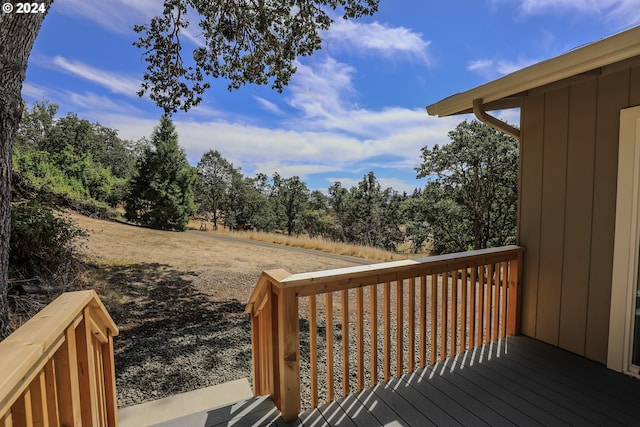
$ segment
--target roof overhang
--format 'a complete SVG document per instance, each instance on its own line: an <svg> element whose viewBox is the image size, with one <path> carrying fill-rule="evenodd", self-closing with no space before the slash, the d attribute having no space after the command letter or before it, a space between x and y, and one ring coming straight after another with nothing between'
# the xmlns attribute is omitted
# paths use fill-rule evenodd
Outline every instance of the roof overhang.
<svg viewBox="0 0 640 427"><path fill-rule="evenodd" d="M453 95L427 107L427 112L431 115L440 117L473 112L473 100L482 99L483 109L487 111L520 107L521 97L529 90L567 78L582 74L601 67L640 55L640 25L633 28L609 37L578 48L556 57L530 66L465 92Z"/></svg>

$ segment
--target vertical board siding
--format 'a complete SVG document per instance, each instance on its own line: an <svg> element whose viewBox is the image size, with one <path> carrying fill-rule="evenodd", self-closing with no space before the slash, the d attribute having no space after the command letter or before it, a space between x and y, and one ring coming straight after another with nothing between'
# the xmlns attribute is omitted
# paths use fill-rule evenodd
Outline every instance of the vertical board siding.
<svg viewBox="0 0 640 427"><path fill-rule="evenodd" d="M628 106L629 98L629 70L619 72L605 75L598 79L598 99L594 183L594 209L593 214L591 259L593 263L590 273L586 347L585 356L606 364L607 351L614 238L618 147L620 110Z"/></svg>
<svg viewBox="0 0 640 427"><path fill-rule="evenodd" d="M630 79L629 102L629 107L636 106L640 106L640 66L630 69Z"/></svg>
<svg viewBox="0 0 640 427"><path fill-rule="evenodd" d="M544 168L542 172L543 185L541 215L540 254L536 335L539 339L554 345L558 345L558 332L561 290L565 203L568 118L568 110L569 91L566 87L546 94L545 103L544 152L543 156Z"/></svg>
<svg viewBox="0 0 640 427"><path fill-rule="evenodd" d="M640 67L636 65L631 68L615 71L605 68L600 76L568 83L565 87L542 88L531 92L522 102L522 127L519 224L518 243L528 248L524 255L521 324L522 333L556 345L602 363L606 363L608 336L615 216L619 122L620 109L640 104Z"/></svg>
<svg viewBox="0 0 640 427"><path fill-rule="evenodd" d="M523 334L536 337L536 321L540 242L540 211L542 195L543 148L544 115L544 95L524 97L522 109L522 134L520 168L520 185L521 193L520 215L519 242L527 249L524 255L521 319L521 330ZM475 287L472 280L471 295L471 303L473 308L475 300Z"/></svg>
<svg viewBox="0 0 640 427"><path fill-rule="evenodd" d="M560 319L559 346L578 354L584 354L586 338L586 326L591 244L591 235L593 200L593 183L596 117L597 81L594 79L571 86L570 91L567 172L565 236L563 260L563 275Z"/></svg>

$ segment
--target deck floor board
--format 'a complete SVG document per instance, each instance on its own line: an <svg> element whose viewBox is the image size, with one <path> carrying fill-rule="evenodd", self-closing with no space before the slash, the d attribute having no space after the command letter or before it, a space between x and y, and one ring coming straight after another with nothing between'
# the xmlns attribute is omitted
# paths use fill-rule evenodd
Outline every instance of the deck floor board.
<svg viewBox="0 0 640 427"><path fill-rule="evenodd" d="M503 365L489 364L485 364L476 366L472 374L466 373L471 376L479 375L493 382L505 391L513 396L517 396L535 406L534 410L540 420L545 420L546 425L555 425L560 424L571 425L592 426L596 425L583 416L579 413L567 407L567 403L572 404L564 396L528 378L521 376L516 377L507 366ZM549 414L551 418L544 414Z"/></svg>
<svg viewBox="0 0 640 427"><path fill-rule="evenodd" d="M426 368L351 395L302 413L297 421L285 423L268 397L257 397L223 408L218 408L163 423L162 427L209 427L221 425L247 426L254 425L299 426L355 426L359 427L433 425L441 426L562 425L571 426L611 425L640 426L640 412L637 405L640 400L640 380L612 372L602 365L524 336L509 337L506 341L484 346Z"/></svg>
<svg viewBox="0 0 640 427"><path fill-rule="evenodd" d="M611 422L610 415L603 414L602 410L606 409L606 412L613 412L608 408L604 408L601 402L589 398L583 391L578 383L572 386L559 381L557 377L550 376L543 370L534 369L530 366L516 360L512 357L501 360L495 368L508 369L512 376L514 382L521 381L529 384L531 388L536 390L549 401L557 403L577 413L582 414L588 419L599 425L607 425ZM589 375L586 371L584 375Z"/></svg>
<svg viewBox="0 0 640 427"><path fill-rule="evenodd" d="M625 426L628 422L629 411L633 412L635 407L628 407L620 404L620 399L624 398L623 394L615 393L604 393L599 390L606 381L599 381L590 383L584 379L590 375L588 370L580 372L573 369L565 369L558 371L552 367L552 360L544 364L539 364L534 360L522 359L518 358L508 358L504 363L512 366L523 373L517 376L528 376L543 384L549 389L568 397L570 401L565 404L569 407L573 407L581 413L588 414L589 419L602 425L617 423ZM594 363L593 370L598 370L602 366Z"/></svg>

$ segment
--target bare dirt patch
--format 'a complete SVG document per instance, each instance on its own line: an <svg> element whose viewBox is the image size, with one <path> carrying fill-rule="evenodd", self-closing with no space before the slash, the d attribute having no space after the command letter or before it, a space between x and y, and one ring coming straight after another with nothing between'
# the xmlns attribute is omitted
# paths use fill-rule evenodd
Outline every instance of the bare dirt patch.
<svg viewBox="0 0 640 427"><path fill-rule="evenodd" d="M71 214L79 226L88 230L89 236L84 250L89 262L88 282L97 290L120 329L120 334L115 341L117 385L119 406L127 406L244 377L251 376L251 348L249 319L242 311L262 270L282 268L292 273L338 268L355 264L344 260L282 248L260 246L242 242L220 241L196 234L158 231Z"/></svg>

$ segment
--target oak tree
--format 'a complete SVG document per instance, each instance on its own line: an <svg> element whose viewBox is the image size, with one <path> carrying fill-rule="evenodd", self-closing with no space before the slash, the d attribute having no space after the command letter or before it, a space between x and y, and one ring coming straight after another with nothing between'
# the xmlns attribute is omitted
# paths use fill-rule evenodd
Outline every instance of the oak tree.
<svg viewBox="0 0 640 427"><path fill-rule="evenodd" d="M433 241L433 253L438 254L500 246L515 243L517 204L519 150L517 140L475 120L470 122L464 121L449 133L450 143L442 146L426 147L422 148L422 163L417 170L419 179L426 177L430 180L419 197L422 202L423 222Z"/></svg>

